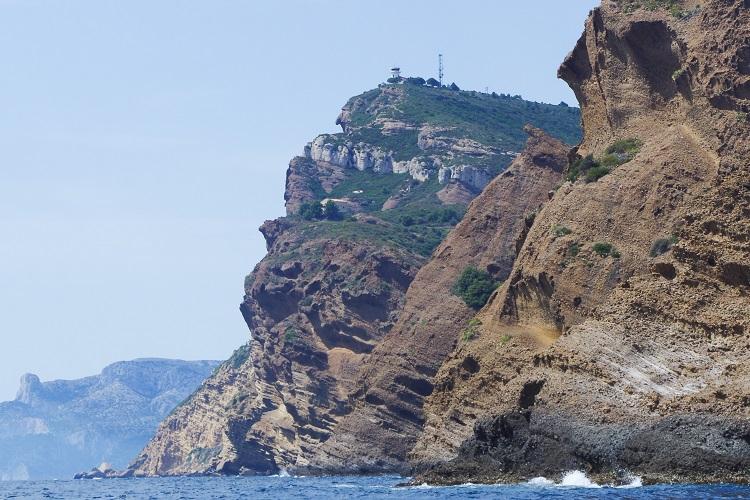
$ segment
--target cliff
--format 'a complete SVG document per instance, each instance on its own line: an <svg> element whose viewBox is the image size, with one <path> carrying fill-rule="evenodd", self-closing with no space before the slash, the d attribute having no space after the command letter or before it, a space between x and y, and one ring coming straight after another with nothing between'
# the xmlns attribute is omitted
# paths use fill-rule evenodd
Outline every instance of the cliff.
<svg viewBox="0 0 750 500"><path fill-rule="evenodd" d="M578 140L578 109L527 102L518 98L405 84L383 86L350 99L338 117L343 133L318 136L288 165L285 197L288 216L265 223L261 229L267 241L268 254L245 280L245 297L240 309L252 335L248 345L241 348L184 404L162 423L154 438L135 460L130 469L134 475L202 474L260 474L318 468L313 462L323 444L335 435L339 421L349 413L361 385L361 371L378 346L398 322L408 287L437 245L462 217L468 203L519 154L524 143L523 123L530 122L572 141Z"/></svg>
<svg viewBox="0 0 750 500"><path fill-rule="evenodd" d="M98 375L76 380L60 380L43 382L34 374L25 374L23 378L15 401L0 402L0 480L47 479L70 479L74 474L95 464L107 462L121 468L126 466L131 458L148 441L160 422L170 411L191 394L219 363L214 361L185 361L154 359L141 359L133 361L119 362L108 366Z"/></svg>
<svg viewBox="0 0 750 500"><path fill-rule="evenodd" d="M474 339L458 345L437 373L434 391L426 401L424 431L411 455L414 462L429 467L420 479L437 482L514 481L535 476L558 477L566 470L579 469L609 481L627 471L643 476L644 481L747 482L750 463L750 375L747 352L750 329L750 172L747 165L750 158L750 71L747 41L750 37L750 3L740 0L638 2L607 0L589 16L584 34L559 70L581 102L584 136L563 185L537 215L506 282L476 316L481 323Z"/></svg>
<svg viewBox="0 0 750 500"><path fill-rule="evenodd" d="M472 266L485 270L497 281L504 281L508 277L533 215L548 198L552 190L562 181L569 147L534 128L526 127L529 138L525 149L504 173L494 179L472 203L463 219L451 232L416 276L407 293L399 321L364 364L357 382L352 411L336 426L333 438L327 441L313 459L314 468L345 473L366 473L405 470L408 455L423 425L422 403L433 390L432 379L447 356L456 346L475 311L450 290L465 267Z"/></svg>

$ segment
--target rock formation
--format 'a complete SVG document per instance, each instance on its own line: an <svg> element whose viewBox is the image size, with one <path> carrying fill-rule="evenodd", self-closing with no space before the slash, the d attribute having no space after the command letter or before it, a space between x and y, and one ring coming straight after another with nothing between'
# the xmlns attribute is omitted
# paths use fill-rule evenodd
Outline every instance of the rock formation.
<svg viewBox="0 0 750 500"><path fill-rule="evenodd" d="M653 2L650 10L636 0L606 1L589 16L584 34L559 71L573 89L582 105L584 139L576 153L585 158L570 167L567 181L538 214L507 280L477 317L481 322L478 339L459 344L439 371L425 408L426 424L411 458L418 464L433 465L421 479L438 482L511 481L542 475L552 478L572 468L610 479L625 469L648 481L748 481L750 466L750 221L750 128L749 3L744 0L726 0Z"/></svg>
<svg viewBox="0 0 750 500"><path fill-rule="evenodd" d="M526 102L521 99L406 85L385 85L350 100L337 119L344 133L319 136L305 148L305 155L292 159L287 174L285 199L288 216L262 225L269 253L247 278L241 310L251 332L251 341L223 364L193 397L169 416L129 469L136 475L205 474L260 474L321 468L313 462L323 444L335 435L338 422L351 411L351 402L360 392L362 367L399 319L407 289L417 273L484 184L504 170L524 145L523 123L530 122L572 142L577 140L579 114L577 109ZM518 195L529 195L528 206L536 205L553 185L547 173L538 179L528 179L528 191L519 188ZM508 219L509 234L492 243L502 252L515 251L518 221ZM501 254L474 260L494 264L499 278L508 271L512 258ZM440 362L430 361L417 383L435 372ZM449 352L453 339L440 338L440 352ZM476 208L481 217L502 218L497 212ZM532 131L535 141L561 144ZM519 209L509 199L503 206L516 213ZM478 109L486 119L476 121ZM563 166L557 165L555 183ZM329 203L338 208L329 214Z"/></svg>
<svg viewBox="0 0 750 500"><path fill-rule="evenodd" d="M41 382L38 376L31 374L23 375L16 400L0 403L0 479L69 479L77 472L104 460L122 469L152 435L161 419L192 393L220 362L213 361L186 361L155 359L140 359L132 361L114 363L103 370L101 374L77 380L61 380Z"/></svg>
<svg viewBox="0 0 750 500"><path fill-rule="evenodd" d="M408 291L400 318L395 327L376 348L364 365L356 385L354 410L334 429L334 437L327 441L313 459L314 467L320 470L350 473L382 472L405 469L407 456L423 426L422 403L433 390L432 377L460 339L460 334L475 312L450 290L464 267L472 265L486 269L495 279L502 281L507 278L528 229L530 218L547 199L550 192L561 182L569 147L534 128L526 127L530 137L524 152L473 201L463 219L436 250L431 260L420 270Z"/></svg>

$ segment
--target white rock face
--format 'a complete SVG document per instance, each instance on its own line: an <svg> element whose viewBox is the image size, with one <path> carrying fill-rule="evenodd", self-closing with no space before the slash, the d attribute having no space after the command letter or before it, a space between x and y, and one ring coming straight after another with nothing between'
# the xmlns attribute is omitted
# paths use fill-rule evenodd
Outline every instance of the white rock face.
<svg viewBox="0 0 750 500"><path fill-rule="evenodd" d="M481 191L491 180L489 173L482 169L473 166L461 165L454 165L456 166L442 167L438 172L438 180L440 184L444 184L452 180L456 180Z"/></svg>
<svg viewBox="0 0 750 500"><path fill-rule="evenodd" d="M460 181L480 192L490 181L491 177L485 169L467 165L442 167L441 155L427 155L413 158L406 161L394 161L391 153L379 148L360 143L355 145L351 143L336 145L329 135L320 135L305 147L305 156L313 161L329 163L345 168L352 168L360 171L371 170L377 173L387 173L406 174L420 182L425 182L437 171L439 183L444 184L452 180ZM465 139L458 140L451 138L439 137L435 135L448 129L428 129L419 134L420 147L426 148L445 147L463 154L482 155L490 154L490 150L478 143Z"/></svg>

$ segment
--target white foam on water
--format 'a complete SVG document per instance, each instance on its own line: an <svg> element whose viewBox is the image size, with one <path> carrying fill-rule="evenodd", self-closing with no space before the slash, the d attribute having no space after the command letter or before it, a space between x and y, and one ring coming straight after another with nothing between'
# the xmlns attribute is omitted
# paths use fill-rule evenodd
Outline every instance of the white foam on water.
<svg viewBox="0 0 750 500"><path fill-rule="evenodd" d="M526 483L528 486L545 487L589 488L602 488L603 486L596 483L589 479L584 472L575 470L566 472L558 484L553 481L544 477L539 477L533 478ZM643 486L641 478L631 474L626 478L631 482L615 487L624 489L631 488L637 488ZM613 487L613 485L606 485L609 487Z"/></svg>
<svg viewBox="0 0 750 500"><path fill-rule="evenodd" d="M586 476L584 472L578 470L566 472L563 476L559 486L562 486L584 488L599 488L603 487L592 481Z"/></svg>
<svg viewBox="0 0 750 500"><path fill-rule="evenodd" d="M618 486L616 487L619 488L625 489L634 488L638 488L643 486L642 480L641 477L634 475L631 474L627 477L630 479L630 483L624 485Z"/></svg>
<svg viewBox="0 0 750 500"><path fill-rule="evenodd" d="M536 486L553 486L555 485L554 481L551 480L544 477L537 477L530 479L527 484L529 485Z"/></svg>

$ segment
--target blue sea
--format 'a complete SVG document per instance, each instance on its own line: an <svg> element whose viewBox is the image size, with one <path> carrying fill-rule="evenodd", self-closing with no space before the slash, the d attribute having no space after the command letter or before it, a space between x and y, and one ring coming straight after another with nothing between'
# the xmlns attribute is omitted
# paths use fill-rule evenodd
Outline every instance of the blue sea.
<svg viewBox="0 0 750 500"><path fill-rule="evenodd" d="M210 477L88 480L34 481L0 482L0 498L79 499L269 499L409 499L633 499L715 499L719 498L750 499L750 487L731 485L704 486L692 485L680 485L638 486L637 481L630 486L617 488L595 485L584 479L577 485L575 480L563 484L556 484L540 478L527 484L495 486L465 485L450 487L430 487L426 486L404 487L397 486L405 479L392 476L373 477Z"/></svg>

